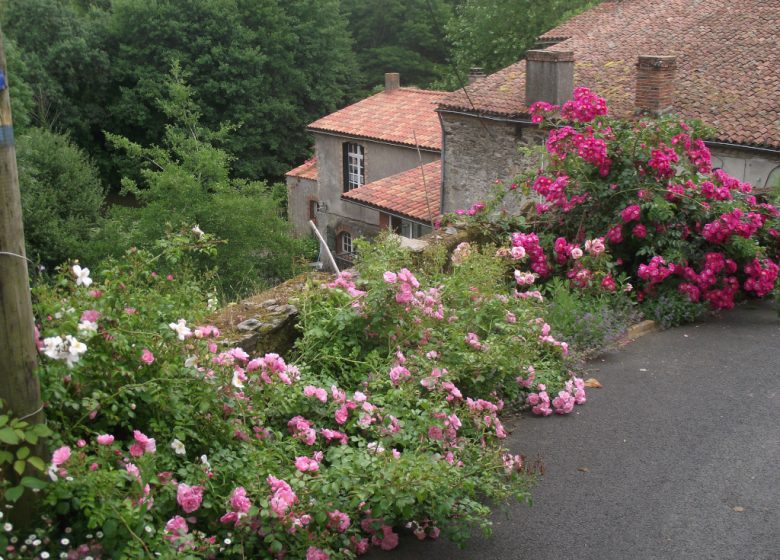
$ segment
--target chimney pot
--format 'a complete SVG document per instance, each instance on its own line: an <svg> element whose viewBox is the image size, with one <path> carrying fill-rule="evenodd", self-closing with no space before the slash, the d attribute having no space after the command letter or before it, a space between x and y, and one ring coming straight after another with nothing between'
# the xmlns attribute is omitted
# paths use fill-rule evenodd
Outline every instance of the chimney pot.
<svg viewBox="0 0 780 560"><path fill-rule="evenodd" d="M400 73L385 73L385 91L388 91L400 88Z"/></svg>
<svg viewBox="0 0 780 560"><path fill-rule="evenodd" d="M484 79L485 75L484 69L480 67L474 67L470 69L468 80L468 84L470 85L474 83L479 80Z"/></svg>
<svg viewBox="0 0 780 560"><path fill-rule="evenodd" d="M636 114L649 114L655 116L670 112L673 108L676 68L676 56L646 55L640 55L638 59L635 98Z"/></svg>
<svg viewBox="0 0 780 560"><path fill-rule="evenodd" d="M574 87L574 53L570 51L531 50L526 53L526 85L525 98L527 107L538 101L542 101L557 105L562 104L571 98Z"/></svg>

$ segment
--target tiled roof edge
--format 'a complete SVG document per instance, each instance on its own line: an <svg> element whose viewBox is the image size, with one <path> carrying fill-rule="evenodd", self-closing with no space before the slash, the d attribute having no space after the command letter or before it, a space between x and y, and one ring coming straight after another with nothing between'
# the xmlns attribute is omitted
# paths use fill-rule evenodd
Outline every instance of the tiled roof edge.
<svg viewBox="0 0 780 560"><path fill-rule="evenodd" d="M341 136L346 138L379 141L383 143L400 146L417 148L416 144L397 141L375 136L368 136L342 132L338 130L334 129L323 128L308 126L307 130L314 132L325 133ZM441 153L441 147L420 144L420 150L431 151L438 153Z"/></svg>

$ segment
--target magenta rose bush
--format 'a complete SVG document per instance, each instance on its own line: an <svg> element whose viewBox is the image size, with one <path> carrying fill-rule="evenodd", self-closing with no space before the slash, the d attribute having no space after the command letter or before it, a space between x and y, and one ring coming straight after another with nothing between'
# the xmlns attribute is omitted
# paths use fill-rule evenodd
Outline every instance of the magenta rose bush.
<svg viewBox="0 0 780 560"><path fill-rule="evenodd" d="M302 297L302 335L295 354L254 356L222 343L220 330L206 322L210 297L190 265L190 251L212 251L209 235L183 233L165 239L158 254L133 250L122 259L91 271L83 262L62 269L54 284L35 288L35 309L39 324L40 375L50 438L50 453L40 471L38 525L32 528L3 527L0 540L6 558L236 557L325 559L355 557L374 547L390 551L404 530L423 540L444 534L462 539L472 524L489 530L489 501L527 500L539 465L504 447L508 430L499 416L502 410L549 389L549 410L564 413L585 400L579 381L569 375L565 345L543 319L538 299L517 296L504 275L506 256L477 250L465 255L453 274L411 272L409 263L367 255L358 278L344 273L325 286L311 286ZM32 486L21 497L5 495L9 502L29 499Z"/></svg>
<svg viewBox="0 0 780 560"><path fill-rule="evenodd" d="M531 254L528 269L543 280L551 277L568 278L573 288L615 290L617 275L624 274L635 287L635 295L648 316L669 323L695 315L695 309L729 309L743 297L764 297L772 293L777 285L780 219L778 210L755 193L751 186L712 166L710 152L703 140L708 131L697 123L686 123L673 116L632 121L611 118L604 100L585 88L577 88L572 99L560 107L538 102L531 107L534 122L549 130L540 156L545 165L519 178L499 196L537 200L527 222L516 229L503 229L513 247L522 246ZM611 257L611 275L605 276L592 269L581 256L591 254L595 242L607 249ZM466 211L482 225L512 222L492 211L495 201Z"/></svg>

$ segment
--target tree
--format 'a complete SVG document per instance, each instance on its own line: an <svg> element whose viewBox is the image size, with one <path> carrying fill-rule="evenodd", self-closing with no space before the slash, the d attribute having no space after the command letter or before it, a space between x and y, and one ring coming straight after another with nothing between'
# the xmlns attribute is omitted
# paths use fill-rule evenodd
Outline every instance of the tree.
<svg viewBox="0 0 780 560"><path fill-rule="evenodd" d="M361 72L361 85L367 89L382 83L384 72L400 72L404 83L425 87L445 75L448 52L448 45L444 36L444 27L453 15L453 2L446 0L344 0L343 3L355 41L355 49Z"/></svg>
<svg viewBox="0 0 780 560"><path fill-rule="evenodd" d="M85 259L94 256L89 243L102 221L100 212L104 201L104 191L97 170L84 152L76 146L67 136L39 128L31 128L17 140L17 153L27 255L32 259L50 268L67 260L76 258Z"/></svg>
<svg viewBox="0 0 780 560"><path fill-rule="evenodd" d="M201 125L201 114L193 98L193 90L185 81L185 75L178 64L174 63L170 78L162 82L167 95L157 103L169 123L165 127L161 145L145 147L121 136L107 133L108 141L142 163L141 180L123 179L123 188L137 197L141 207L114 207L102 241L103 247L111 247L115 254L131 245L146 246L163 236L166 230L196 224L203 230L226 241L216 259L222 289L231 298L261 286L278 282L290 276L296 269L296 261L303 258L307 243L293 237L269 186L264 182L230 179L229 166L233 158L222 146L228 145L235 128L227 125L213 131ZM207 270L214 262L205 261L200 264Z"/></svg>
<svg viewBox="0 0 780 560"><path fill-rule="evenodd" d="M114 0L106 30L106 47L114 61L111 80L116 94L107 101L111 115L104 127L142 144L158 143L164 134L164 116L156 102L164 94L161 76L167 72L172 60L178 60L189 73L192 98L202 116L204 126L215 128L226 121L240 126L225 139L225 149L236 157L231 162L231 170L235 175L256 179L281 177L298 157L310 148L305 128L308 123L340 106L353 88L356 71L345 20L340 16L337 0L188 0L184 3L165 0Z"/></svg>
<svg viewBox="0 0 780 560"><path fill-rule="evenodd" d="M447 35L452 44L451 58L456 71L448 80L460 88L464 83L459 83L473 66L483 67L487 72L492 72L515 62L522 58L527 50L534 47L537 37L575 13L595 4L600 0L465 0L447 27Z"/></svg>
<svg viewBox="0 0 780 560"><path fill-rule="evenodd" d="M106 117L105 98L110 65L108 56L102 47L99 35L101 12L94 10L85 15L78 14L67 2L57 0L8 0L3 15L3 25L15 45L10 62L13 68L18 62L17 73L32 91L33 99L30 116L32 124L68 132L77 145L88 150L93 157L98 154L102 140L100 124ZM102 168L108 168L108 163L103 159L96 159Z"/></svg>

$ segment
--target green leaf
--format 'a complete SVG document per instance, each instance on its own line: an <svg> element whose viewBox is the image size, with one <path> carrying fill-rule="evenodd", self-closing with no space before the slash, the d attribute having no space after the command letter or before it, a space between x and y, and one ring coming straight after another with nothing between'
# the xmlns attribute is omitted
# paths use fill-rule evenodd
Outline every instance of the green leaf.
<svg viewBox="0 0 780 560"><path fill-rule="evenodd" d="M23 495L24 488L20 485L7 489L5 493L5 500L11 503L15 503Z"/></svg>
<svg viewBox="0 0 780 560"><path fill-rule="evenodd" d="M48 437L53 434L52 430L45 424L37 424L32 427L31 431L39 437Z"/></svg>
<svg viewBox="0 0 780 560"><path fill-rule="evenodd" d="M103 530L105 538L110 538L114 536L118 527L118 523L116 519L110 518L112 519L107 519L103 525Z"/></svg>
<svg viewBox="0 0 780 560"><path fill-rule="evenodd" d="M36 456L32 456L27 459L27 462L40 471L44 472L46 467L44 461L40 458Z"/></svg>
<svg viewBox="0 0 780 560"><path fill-rule="evenodd" d="M33 477L29 476L25 476L20 480L21 485L33 489L43 489L47 485L46 481Z"/></svg>
<svg viewBox="0 0 780 560"><path fill-rule="evenodd" d="M16 455L18 460L24 460L28 458L30 454L30 448L26 446L25 446L18 449Z"/></svg>
<svg viewBox="0 0 780 560"><path fill-rule="evenodd" d="M13 461L13 454L7 451L0 451L0 464L2 464L9 463Z"/></svg>
<svg viewBox="0 0 780 560"><path fill-rule="evenodd" d="M27 431L26 434L26 441L34 445L37 444L39 437L32 431Z"/></svg>
<svg viewBox="0 0 780 560"><path fill-rule="evenodd" d="M26 461L21 460L17 460L16 462L15 460L13 467L15 472L20 475L23 473L26 467Z"/></svg>
<svg viewBox="0 0 780 560"><path fill-rule="evenodd" d="M0 428L4 426L8 423L9 417L6 415L0 415Z"/></svg>
<svg viewBox="0 0 780 560"><path fill-rule="evenodd" d="M20 440L16 433L13 429L9 427L4 428L0 429L0 442L2 442L10 445L14 445L18 444Z"/></svg>

